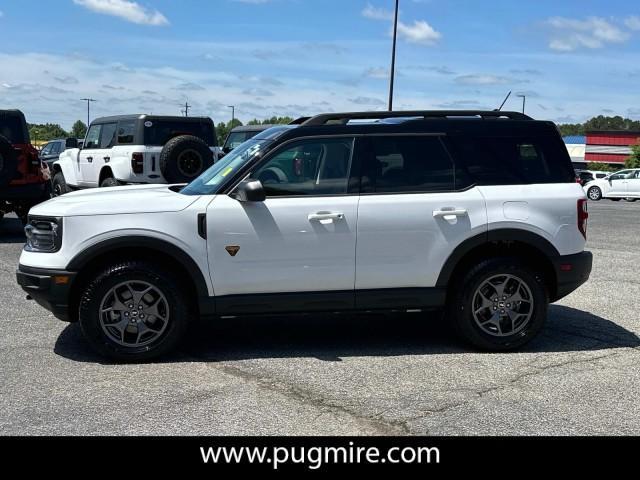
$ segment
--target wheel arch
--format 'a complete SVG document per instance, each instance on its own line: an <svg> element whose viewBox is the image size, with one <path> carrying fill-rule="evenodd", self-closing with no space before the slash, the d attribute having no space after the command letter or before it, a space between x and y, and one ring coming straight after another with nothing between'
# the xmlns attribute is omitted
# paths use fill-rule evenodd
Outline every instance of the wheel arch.
<svg viewBox="0 0 640 480"><path fill-rule="evenodd" d="M111 167L109 166L103 166L100 171L98 182L99 187L100 186L103 180L110 177L115 179L114 173Z"/></svg>
<svg viewBox="0 0 640 480"><path fill-rule="evenodd" d="M554 299L557 295L557 278L554 266L553 259L560 256L558 250L545 238L535 233L523 230L513 229L500 229L487 232L468 239L456 247L445 263L438 278L436 287L448 288L453 285L452 280L458 277L474 264L483 259L493 256L514 256L520 258L527 264L532 266L542 274L549 291L550 298Z"/></svg>
<svg viewBox="0 0 640 480"><path fill-rule="evenodd" d="M68 263L66 270L72 272L78 272L73 284L84 285L96 271L110 262L125 259L139 259L157 262L159 257L164 259L161 264L177 274L187 287L186 292L191 296L194 303L194 308L198 308L199 299L210 297L209 289L203 273L194 259L182 249L164 240L145 236L128 236L105 240L91 246L79 253ZM69 303L69 311L73 321L77 311L81 294L81 288L73 288Z"/></svg>

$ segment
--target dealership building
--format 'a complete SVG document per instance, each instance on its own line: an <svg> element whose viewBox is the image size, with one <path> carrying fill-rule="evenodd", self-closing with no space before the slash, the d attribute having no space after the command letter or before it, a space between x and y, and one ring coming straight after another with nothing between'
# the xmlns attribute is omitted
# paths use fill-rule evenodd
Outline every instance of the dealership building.
<svg viewBox="0 0 640 480"><path fill-rule="evenodd" d="M586 168L590 162L607 164L615 168L623 168L625 160L632 154L632 145L640 143L640 131L632 131L627 130L623 131L588 131L585 136L575 136L563 137L575 168Z"/></svg>

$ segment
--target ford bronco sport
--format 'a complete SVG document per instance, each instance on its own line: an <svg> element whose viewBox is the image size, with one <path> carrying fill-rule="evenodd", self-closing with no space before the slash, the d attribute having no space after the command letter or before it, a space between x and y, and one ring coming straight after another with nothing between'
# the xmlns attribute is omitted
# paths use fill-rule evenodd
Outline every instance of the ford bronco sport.
<svg viewBox="0 0 640 480"><path fill-rule="evenodd" d="M126 184L151 184L186 183L194 179L212 165L218 158L220 151L217 142L213 121L207 117L175 117L144 115L127 115L98 118L92 122L87 132L82 148L78 148L77 139L68 139L66 149L53 164L53 195L58 196L75 189L114 186Z"/></svg>
<svg viewBox="0 0 640 480"><path fill-rule="evenodd" d="M15 212L22 221L26 224L29 209L33 206L50 198L51 186L48 167L39 160L38 151L31 145L27 126L23 112L16 110L0 110L0 220L6 213Z"/></svg>
<svg viewBox="0 0 640 480"><path fill-rule="evenodd" d="M446 309L448 320L462 337L481 350L515 350L534 338L544 326L548 304L563 297L588 280L593 256L584 250L587 230L586 196L575 178L571 162L555 124L511 112L465 112L419 111L327 114L314 117L298 125L274 127L243 143L187 186L144 186L77 192L51 200L32 209L26 229L28 240L20 258L16 280L29 295L60 318L79 322L87 341L100 353L119 360L144 360L166 353L177 345L190 322L197 318L268 313Z"/></svg>

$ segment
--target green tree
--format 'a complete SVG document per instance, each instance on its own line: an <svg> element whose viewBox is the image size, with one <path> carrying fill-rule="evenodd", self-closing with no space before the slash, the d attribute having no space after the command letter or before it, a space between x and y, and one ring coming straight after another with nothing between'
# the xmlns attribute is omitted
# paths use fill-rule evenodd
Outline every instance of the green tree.
<svg viewBox="0 0 640 480"><path fill-rule="evenodd" d="M587 131L594 130L640 130L640 122L619 116L601 116L594 117L582 124L561 124L558 126L563 136L580 135L584 135Z"/></svg>
<svg viewBox="0 0 640 480"><path fill-rule="evenodd" d="M45 124L28 124L29 133L32 141L40 143L59 138L66 138L69 134L58 124L47 123Z"/></svg>
<svg viewBox="0 0 640 480"><path fill-rule="evenodd" d="M589 162L587 165L587 170L613 172L618 170L618 168L610 166L609 164L597 162Z"/></svg>
<svg viewBox="0 0 640 480"><path fill-rule="evenodd" d="M73 125L70 134L70 136L76 138L81 139L85 137L87 129L87 125L83 122L81 120L77 120Z"/></svg>
<svg viewBox="0 0 640 480"><path fill-rule="evenodd" d="M287 124L291 123L294 119L288 116L280 117L273 116L273 117L262 120L259 120L256 118L248 122L247 125L270 125L283 124Z"/></svg>
<svg viewBox="0 0 640 480"><path fill-rule="evenodd" d="M625 168L640 168L640 137L637 143L632 146L632 154L625 162Z"/></svg>

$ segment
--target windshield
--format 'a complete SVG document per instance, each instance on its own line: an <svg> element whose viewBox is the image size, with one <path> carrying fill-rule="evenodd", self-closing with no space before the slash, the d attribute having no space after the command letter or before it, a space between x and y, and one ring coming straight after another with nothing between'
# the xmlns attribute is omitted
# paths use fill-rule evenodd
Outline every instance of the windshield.
<svg viewBox="0 0 640 480"><path fill-rule="evenodd" d="M220 187L226 179L234 174L248 162L268 144L272 141L265 139L252 139L239 146L212 166L196 179L184 188L180 192L187 195L209 195L217 193Z"/></svg>

